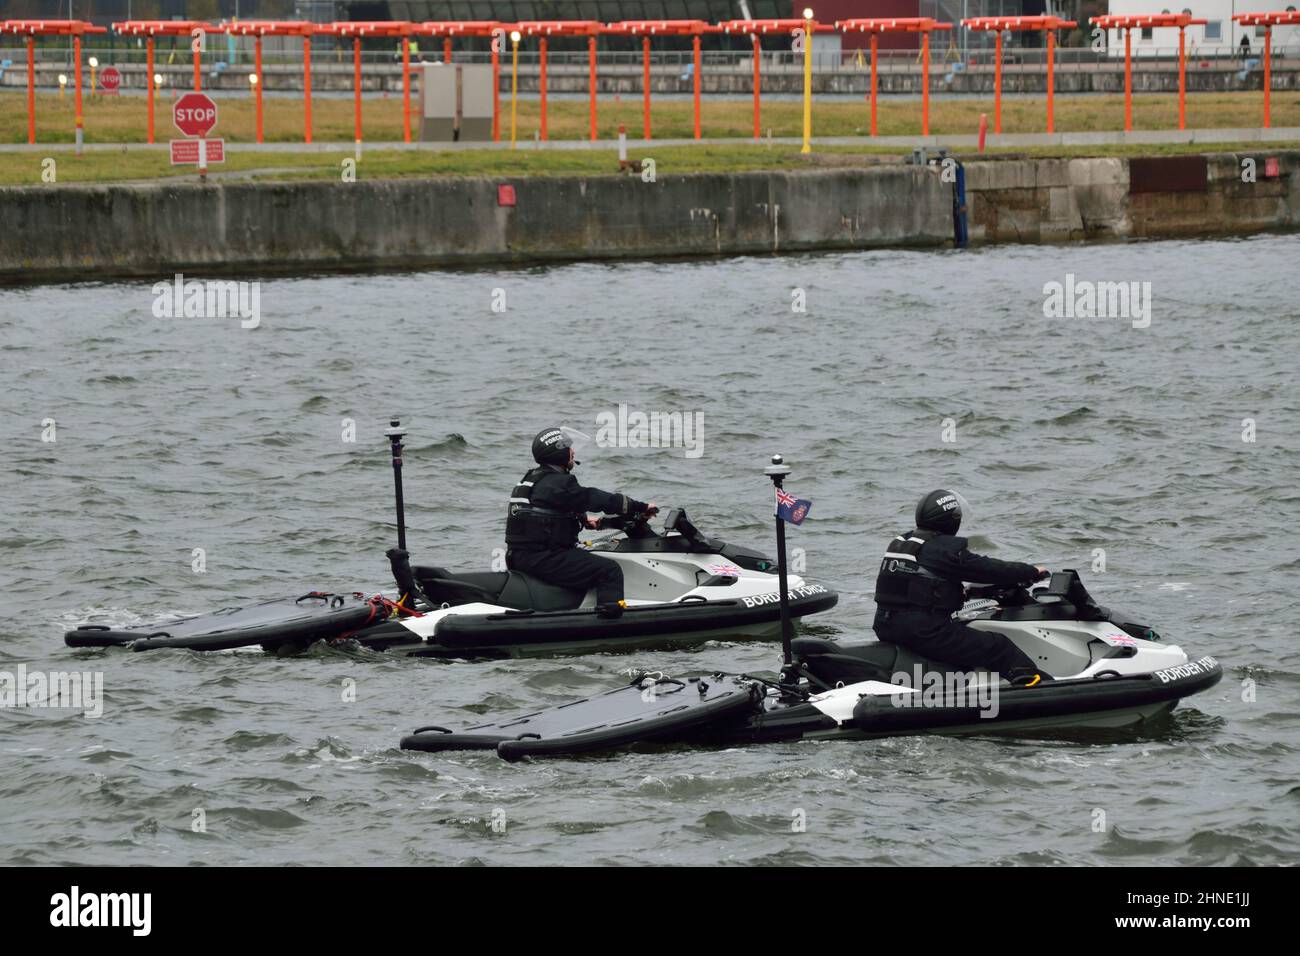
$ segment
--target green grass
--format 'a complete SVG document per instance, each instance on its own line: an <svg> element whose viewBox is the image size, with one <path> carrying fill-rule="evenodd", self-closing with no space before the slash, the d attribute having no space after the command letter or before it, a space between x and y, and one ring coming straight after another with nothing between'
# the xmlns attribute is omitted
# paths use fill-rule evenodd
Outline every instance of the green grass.
<svg viewBox="0 0 1300 956"><path fill-rule="evenodd" d="M522 148L515 151L489 150L440 151L366 150L356 169L357 180L441 176L495 176L618 175L617 150L537 150ZM897 149L850 146L827 147L805 156L796 147L740 144L720 146L649 147L630 151L631 159L654 158L658 176L688 173L843 167L898 160ZM69 147L61 146L37 153L0 153L0 185L42 185L43 161L54 159L57 183L100 183L173 178L196 179L195 167L171 167L166 151L89 151L77 158ZM222 179L238 178L252 180L341 179L345 161L354 158L352 150L341 145L336 152L241 153L237 145L228 150L227 162L209 168ZM1216 144L1210 147L1185 144L1160 144L990 150L985 157L1020 155L1048 157L1163 155L1206 152L1263 152L1259 144ZM973 150L953 152L967 161L979 157ZM1269 144L1267 151L1300 147L1296 144Z"/></svg>
<svg viewBox="0 0 1300 956"><path fill-rule="evenodd" d="M144 97L85 97L84 126L88 143L146 142L146 113ZM1258 92L1198 93L1188 95L1187 122L1190 128L1254 127L1262 121L1262 94ZM1118 96L1057 97L1055 111L1057 131L1122 130L1124 97ZM860 96L821 96L814 104L814 136L866 135L869 131L869 107ZM976 133L981 113L993 118L993 99L954 99L935 94L931 102L931 133L939 134ZM702 132L705 137L753 137L751 100L705 100L702 107ZM75 137L73 97L44 92L37 97L37 141L43 143L71 143ZM319 142L351 143L354 137L352 100L342 98L313 99L313 140ZM363 103L363 138L372 141L399 141L402 137L402 100L395 96L368 96ZM302 142L304 130L302 101L277 97L265 100L265 139L269 142ZM635 138L642 130L641 96L601 97L598 108L598 133L601 139L613 139L621 122ZM220 123L215 133L233 143L255 141L255 114L251 96L221 98ZM693 134L692 106L688 100L660 100L653 103L652 132L655 138L690 138ZM882 96L879 102L878 131L881 135L917 135L920 131L920 102ZM1177 95L1163 94L1134 97L1134 125L1137 130L1172 129L1177 125ZM588 137L587 103L579 100L552 100L549 111L549 134L552 139L580 139ZM1003 132L1042 132L1045 128L1045 101L1037 98L1007 98L1003 104ZM26 143L26 100L22 90L0 91L0 142ZM777 136L801 136L802 108L798 101L766 101L762 107L761 130ZM1300 91L1274 91L1271 122L1277 127L1300 126ZM518 140L530 142L539 126L539 101L519 101ZM160 142L179 135L171 125L171 96L166 92L157 102L156 135ZM502 135L509 138L509 98L502 96Z"/></svg>

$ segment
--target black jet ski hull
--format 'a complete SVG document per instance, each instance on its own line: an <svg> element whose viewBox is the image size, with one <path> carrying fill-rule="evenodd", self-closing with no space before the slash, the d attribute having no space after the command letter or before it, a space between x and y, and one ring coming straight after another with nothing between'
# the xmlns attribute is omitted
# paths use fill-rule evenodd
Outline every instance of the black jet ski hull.
<svg viewBox="0 0 1300 956"><path fill-rule="evenodd" d="M181 648L202 651L227 650L241 647L261 645L268 651L304 647L314 641L337 639L364 628L375 621L380 612L370 603L353 595L341 595L313 592L299 598L267 601L241 608L225 608L209 614L125 628L110 628L102 625L84 624L65 633L65 644L78 648L128 646L137 651L165 648Z"/></svg>
<svg viewBox="0 0 1300 956"><path fill-rule="evenodd" d="M629 607L618 619L601 618L593 609L545 612L519 611L472 615L451 614L439 622L432 639L426 644L403 645L393 640L387 647L412 656L454 657L501 656L626 649L666 643L698 642L728 635L775 636L779 633L780 610L778 602L750 598L683 602ZM809 585L790 591L790 615L795 619L834 607L838 600L837 593L820 585ZM394 632L370 635L373 640L387 641Z"/></svg>
<svg viewBox="0 0 1300 956"><path fill-rule="evenodd" d="M456 730L438 726L424 727L401 739L402 749L430 752L491 749L506 761L527 757L571 755L612 750L639 742L686 736L719 722L732 723L757 709L762 697L761 685L731 678L677 680L669 678L656 681L645 680L556 707L546 708Z"/></svg>
<svg viewBox="0 0 1300 956"><path fill-rule="evenodd" d="M770 703L763 712L752 715L743 726L717 728L710 738L719 743L770 742L800 739L863 739L924 734L961 735L988 733L1012 734L1073 729L1129 727L1171 711L1181 699L1214 686L1222 677L1222 667L1214 657L1206 657L1149 674L1048 682L1032 688L1000 688L996 710L940 703L895 707L890 696L861 696L850 719L841 723L808 703Z"/></svg>

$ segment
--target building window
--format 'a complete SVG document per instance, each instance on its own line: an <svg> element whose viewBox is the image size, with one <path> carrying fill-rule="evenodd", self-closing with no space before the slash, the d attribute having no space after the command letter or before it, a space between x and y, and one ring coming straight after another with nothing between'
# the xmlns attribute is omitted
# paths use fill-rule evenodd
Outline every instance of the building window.
<svg viewBox="0 0 1300 956"><path fill-rule="evenodd" d="M1222 21L1218 20L1209 20L1205 26L1205 40L1222 40Z"/></svg>
<svg viewBox="0 0 1300 956"><path fill-rule="evenodd" d="M1141 30L1141 35L1140 39L1143 41L1150 41L1153 37L1153 27L1143 27Z"/></svg>

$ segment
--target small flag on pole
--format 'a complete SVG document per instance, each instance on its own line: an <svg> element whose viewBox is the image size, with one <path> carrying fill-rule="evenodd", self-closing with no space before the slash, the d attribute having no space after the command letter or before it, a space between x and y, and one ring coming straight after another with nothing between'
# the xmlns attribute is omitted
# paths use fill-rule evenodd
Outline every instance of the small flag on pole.
<svg viewBox="0 0 1300 956"><path fill-rule="evenodd" d="M780 489L776 489L776 517L796 525L800 525L808 514L812 504L810 500L796 497Z"/></svg>

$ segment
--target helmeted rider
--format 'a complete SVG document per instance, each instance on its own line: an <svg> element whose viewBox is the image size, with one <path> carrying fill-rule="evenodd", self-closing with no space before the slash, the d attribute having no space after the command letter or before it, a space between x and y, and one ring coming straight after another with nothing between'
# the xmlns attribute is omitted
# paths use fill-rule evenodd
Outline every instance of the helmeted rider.
<svg viewBox="0 0 1300 956"><path fill-rule="evenodd" d="M552 427L539 432L532 441L532 456L538 465L526 473L511 493L506 528L507 566L558 586L576 589L596 588L597 613L604 617L619 617L625 607L622 569L617 562L576 547L581 527L600 528L600 520L587 515L589 511L621 516L657 514L656 504L641 502L622 494L581 487L571 470L576 465L574 441L586 437L568 428Z"/></svg>
<svg viewBox="0 0 1300 956"><path fill-rule="evenodd" d="M923 656L959 667L995 671L1016 685L1031 686L1051 677L1004 635L976 629L951 617L965 602L964 582L1024 587L1050 574L1041 566L1004 561L970 552L967 539L957 535L963 516L963 499L956 493L938 489L921 498L915 509L915 529L893 538L881 563L874 594L878 608L872 628L881 640L901 645Z"/></svg>

